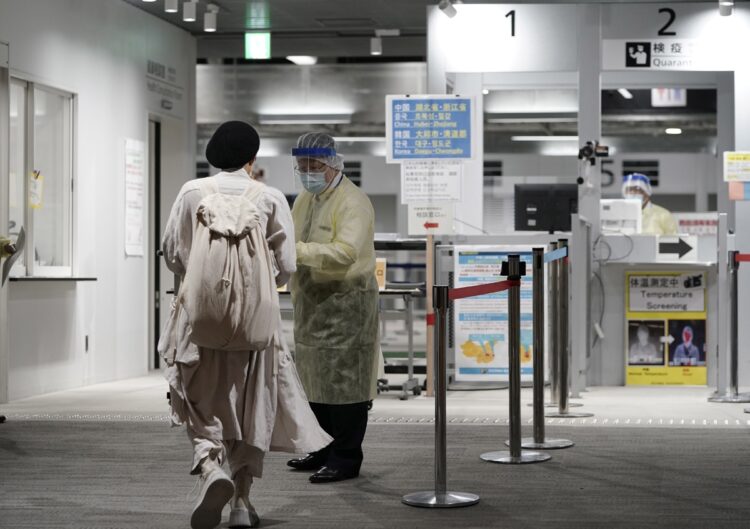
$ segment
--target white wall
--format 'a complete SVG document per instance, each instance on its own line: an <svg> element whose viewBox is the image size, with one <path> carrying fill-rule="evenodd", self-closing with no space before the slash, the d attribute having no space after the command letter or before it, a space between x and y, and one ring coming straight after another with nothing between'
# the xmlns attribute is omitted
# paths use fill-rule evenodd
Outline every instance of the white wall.
<svg viewBox="0 0 750 529"><path fill-rule="evenodd" d="M148 258L126 258L124 252L124 142L127 137L147 142L149 115L162 115L161 100L147 90L147 60L153 60L176 69L175 84L183 88L183 100L163 120L169 123L169 154L161 175L166 188L173 191L194 173L195 118L194 101L196 42L189 34L123 2L94 0L1 0L0 5L0 41L9 42L11 75L72 92L77 100L75 185L76 223L74 234L77 249L75 275L97 277L96 283L46 282L12 282L8 306L10 335L9 396L11 400L35 394L146 374L148 363ZM89 336L89 352L84 351L85 336ZM150 230L144 212L144 229Z"/></svg>

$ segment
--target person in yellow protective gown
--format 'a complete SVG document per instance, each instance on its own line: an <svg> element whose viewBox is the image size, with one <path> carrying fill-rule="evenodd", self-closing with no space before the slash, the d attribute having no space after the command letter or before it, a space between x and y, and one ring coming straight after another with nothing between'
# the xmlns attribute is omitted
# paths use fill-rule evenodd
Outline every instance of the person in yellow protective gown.
<svg viewBox="0 0 750 529"><path fill-rule="evenodd" d="M295 175L304 188L295 201L292 212L296 237L297 267L290 284L294 313L295 358L302 383L319 423L335 440L324 449L287 462L295 470L317 471L309 477L312 483L326 483L358 477L363 458L362 446L367 424L368 405L374 394L379 354L378 317L378 287L375 275L374 210L368 197L343 174L343 160L337 153L334 139L325 133L308 133L300 137L292 153L295 158Z"/></svg>
<svg viewBox="0 0 750 529"><path fill-rule="evenodd" d="M677 223L669 210L655 204L651 201L652 191L650 180L647 176L639 173L632 173L625 176L623 180L622 193L625 198L636 199L640 200L642 204L642 228L641 233L645 234L660 235L673 235L677 234Z"/></svg>

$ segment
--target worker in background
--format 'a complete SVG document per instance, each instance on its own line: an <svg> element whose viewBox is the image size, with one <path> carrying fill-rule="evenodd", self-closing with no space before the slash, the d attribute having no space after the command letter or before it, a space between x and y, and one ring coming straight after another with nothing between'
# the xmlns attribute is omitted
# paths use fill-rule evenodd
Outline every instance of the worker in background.
<svg viewBox="0 0 750 529"><path fill-rule="evenodd" d="M660 235L673 235L677 234L677 224L671 213L666 209L651 202L652 190L649 178L645 175L638 173L632 173L624 176L622 190L624 198L641 200L642 206L642 228L641 233L645 234Z"/></svg>
<svg viewBox="0 0 750 529"><path fill-rule="evenodd" d="M335 440L325 449L288 461L293 469L317 471L309 478L312 483L333 482L358 477L363 458L362 446L367 424L368 404L375 394L379 345L378 328L378 285L375 277L374 210L368 197L343 174L344 166L332 136L322 133L308 133L300 137L292 153L295 158L295 175L304 189L295 201L292 212L296 233L297 269L290 283L294 312L295 359L304 388L319 423Z"/></svg>

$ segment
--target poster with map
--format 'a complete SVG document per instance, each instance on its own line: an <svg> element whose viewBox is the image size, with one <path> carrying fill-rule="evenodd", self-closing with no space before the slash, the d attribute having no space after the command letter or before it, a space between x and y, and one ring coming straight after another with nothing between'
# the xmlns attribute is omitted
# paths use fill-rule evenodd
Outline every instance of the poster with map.
<svg viewBox="0 0 750 529"><path fill-rule="evenodd" d="M509 380L508 365L508 293L507 291L470 298L460 299L454 302L454 323L455 381L505 381ZM454 252L454 287L464 287L505 280L500 271L509 254L518 254L526 264L527 275L521 279L521 352L522 380L531 381L533 377L532 356L533 332L532 279L531 247L525 246L456 246Z"/></svg>

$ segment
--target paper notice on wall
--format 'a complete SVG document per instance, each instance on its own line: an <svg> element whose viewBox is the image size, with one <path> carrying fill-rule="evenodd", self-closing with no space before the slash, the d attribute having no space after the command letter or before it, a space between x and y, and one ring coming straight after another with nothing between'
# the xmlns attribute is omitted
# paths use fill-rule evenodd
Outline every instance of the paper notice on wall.
<svg viewBox="0 0 750 529"><path fill-rule="evenodd" d="M401 204L408 204L418 202L428 202L445 201L453 202L461 200L461 186L462 166L461 162L445 162L433 160L427 161L413 161L403 162L401 168Z"/></svg>
<svg viewBox="0 0 750 529"><path fill-rule="evenodd" d="M30 173L29 178L29 206L33 209L41 209L43 205L44 176L40 172L35 170Z"/></svg>
<svg viewBox="0 0 750 529"><path fill-rule="evenodd" d="M144 192L145 170L145 145L142 141L126 139L125 144L125 253L129 256L144 256Z"/></svg>
<svg viewBox="0 0 750 529"><path fill-rule="evenodd" d="M731 182L739 181L744 182L750 181L750 152L724 152L723 165L723 171L724 181Z"/></svg>

